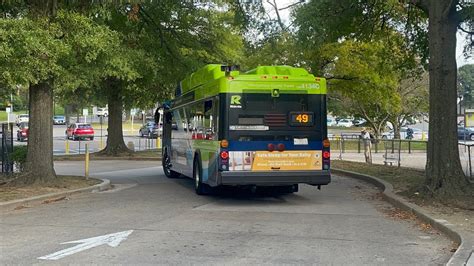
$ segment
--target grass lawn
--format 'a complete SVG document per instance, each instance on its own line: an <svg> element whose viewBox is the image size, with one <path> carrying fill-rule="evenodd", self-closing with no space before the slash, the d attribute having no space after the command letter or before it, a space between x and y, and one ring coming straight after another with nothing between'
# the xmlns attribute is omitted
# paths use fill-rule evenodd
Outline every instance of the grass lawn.
<svg viewBox="0 0 474 266"><path fill-rule="evenodd" d="M346 161L334 160L330 162L332 166L339 169L346 170L361 173L380 178L392 184L394 187L395 192L402 192L408 190L412 188L421 186L425 180L424 171L408 168L399 168L391 166L379 165L374 164L370 165L365 163Z"/></svg>
<svg viewBox="0 0 474 266"><path fill-rule="evenodd" d="M0 111L0 121L7 121L8 119L6 111ZM13 112L15 115L27 113L27 111L25 110L18 110ZM12 122L16 121L14 120L12 121L10 122Z"/></svg>
<svg viewBox="0 0 474 266"><path fill-rule="evenodd" d="M442 199L429 197L418 192L421 188L425 187L425 171L409 168L379 165L356 162L334 160L331 161L332 167L339 169L370 175L384 180L392 184L394 188L394 192L409 199L411 201L420 205L441 206L445 206L464 209L471 211L470 215L473 215L472 211L474 211L474 189L472 190L471 195L457 195Z"/></svg>

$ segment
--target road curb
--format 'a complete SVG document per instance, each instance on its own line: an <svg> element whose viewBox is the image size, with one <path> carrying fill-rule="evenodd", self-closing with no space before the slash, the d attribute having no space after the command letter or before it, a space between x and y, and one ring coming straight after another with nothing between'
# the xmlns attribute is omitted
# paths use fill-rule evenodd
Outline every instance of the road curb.
<svg viewBox="0 0 474 266"><path fill-rule="evenodd" d="M97 179L102 180L102 183L98 184L88 187L71 190L66 191L62 192L51 193L43 195L40 195L28 198L21 199L8 201L0 203L0 209L13 209L19 206L25 205L26 204L33 203L46 200L51 198L55 198L67 196L73 194L85 192L97 192L106 190L111 188L110 180L97 178Z"/></svg>
<svg viewBox="0 0 474 266"><path fill-rule="evenodd" d="M383 190L382 196L387 201L396 207L414 214L421 220L447 235L450 239L459 244L458 248L446 265L464 265L473 266L472 261L474 258L473 250L474 244L474 240L465 236L457 230L454 225L450 224L446 221L442 221L434 218L429 215L420 207L407 201L393 192L393 187L390 183L375 177L350 171L332 168L331 172L335 174L340 174L361 180L372 184ZM472 255L473 259L469 259Z"/></svg>

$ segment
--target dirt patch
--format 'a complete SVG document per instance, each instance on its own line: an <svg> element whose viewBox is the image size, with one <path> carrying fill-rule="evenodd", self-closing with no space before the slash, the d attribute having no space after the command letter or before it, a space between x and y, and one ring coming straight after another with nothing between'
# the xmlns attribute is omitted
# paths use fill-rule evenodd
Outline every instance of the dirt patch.
<svg viewBox="0 0 474 266"><path fill-rule="evenodd" d="M458 226L467 232L474 233L474 210L471 209L474 205L474 197L461 196L450 199L450 202L462 202L462 204L451 204L432 197L425 197L416 191L424 184L425 178L425 173L421 170L399 167L401 168L381 165L371 165L363 163L337 160L331 162L333 167L344 170L355 172L372 176L382 179L393 185L395 193L402 197L406 200L422 207L427 211L436 219L446 220ZM399 214L403 216L398 210L395 214L389 216L396 216ZM464 208L461 206L470 206L470 207Z"/></svg>
<svg viewBox="0 0 474 266"><path fill-rule="evenodd" d="M53 184L47 185L31 185L19 187L13 187L5 185L6 184L0 186L0 202L26 198L41 195L60 192L82 188L91 186L97 184L101 183L101 180L93 179L85 179L85 177L75 176L58 176L57 180Z"/></svg>

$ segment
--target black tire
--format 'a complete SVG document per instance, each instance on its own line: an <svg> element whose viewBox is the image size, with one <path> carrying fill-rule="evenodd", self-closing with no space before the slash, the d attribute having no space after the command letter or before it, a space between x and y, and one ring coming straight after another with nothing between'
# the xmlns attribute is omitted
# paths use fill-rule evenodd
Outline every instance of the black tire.
<svg viewBox="0 0 474 266"><path fill-rule="evenodd" d="M79 138L77 136L73 135L72 136L72 140L77 141Z"/></svg>
<svg viewBox="0 0 474 266"><path fill-rule="evenodd" d="M202 180L202 169L201 164L199 158L196 157L194 161L193 172L193 178L195 190L196 194L201 195L205 195L210 194L211 190L211 189L208 185L203 183Z"/></svg>
<svg viewBox="0 0 474 266"><path fill-rule="evenodd" d="M94 137L90 137L90 140L93 141L94 139Z"/></svg>
<svg viewBox="0 0 474 266"><path fill-rule="evenodd" d="M474 134L472 134L469 136L469 140L474 141Z"/></svg>
<svg viewBox="0 0 474 266"><path fill-rule="evenodd" d="M180 174L170 169L171 165L170 159L167 151L165 151L162 157L162 162L163 170L165 174L168 178L176 178L180 176Z"/></svg>

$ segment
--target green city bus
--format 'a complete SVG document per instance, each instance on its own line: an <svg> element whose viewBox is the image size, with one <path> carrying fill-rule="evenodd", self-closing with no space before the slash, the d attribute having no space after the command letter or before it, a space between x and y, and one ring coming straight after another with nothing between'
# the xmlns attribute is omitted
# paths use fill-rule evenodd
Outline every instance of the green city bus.
<svg viewBox="0 0 474 266"><path fill-rule="evenodd" d="M194 179L196 193L202 195L210 192L211 188L223 185L238 186L272 186L290 192L298 192L298 184L307 184L319 187L330 183L330 144L327 138L326 109L326 79L315 77L304 69L287 66L260 66L242 74L236 66L227 66L212 64L200 69L181 81L176 90L175 99L163 105L163 118L162 161L165 175L169 177L188 176Z"/></svg>

